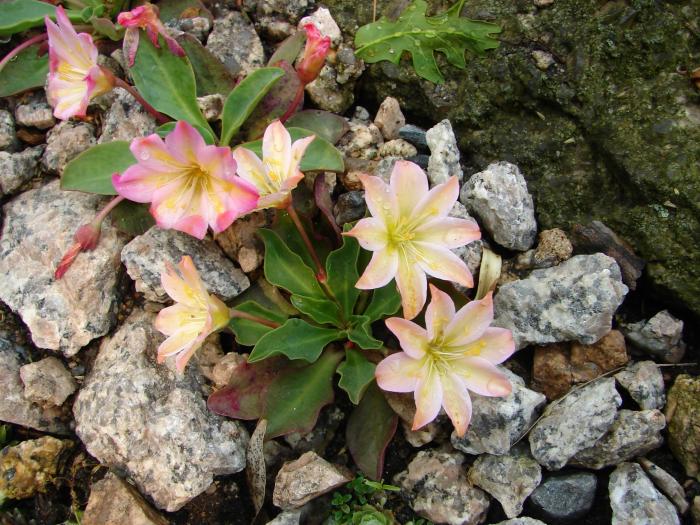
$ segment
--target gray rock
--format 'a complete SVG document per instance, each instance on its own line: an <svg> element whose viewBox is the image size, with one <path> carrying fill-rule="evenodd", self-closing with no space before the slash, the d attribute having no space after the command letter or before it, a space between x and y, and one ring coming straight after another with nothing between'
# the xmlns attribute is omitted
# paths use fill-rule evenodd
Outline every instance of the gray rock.
<svg viewBox="0 0 700 525"><path fill-rule="evenodd" d="M119 255L124 243L122 236L111 226L103 224L100 242L94 250L79 254L62 280L53 279L56 266L73 242L73 236L78 227L91 221L104 202L101 196L59 190L59 181L54 181L42 187L22 193L4 206L5 219L0 246L0 288L0 299L21 316L31 333L34 342L38 347L61 351L68 356L73 355L94 338L105 335L112 326L117 299L116 286L120 277Z"/></svg>
<svg viewBox="0 0 700 525"><path fill-rule="evenodd" d="M166 22L166 26L191 35L197 39L201 43L205 43L207 37L212 27L212 22L207 16L196 16L191 18L184 18L172 19Z"/></svg>
<svg viewBox="0 0 700 525"><path fill-rule="evenodd" d="M145 111L141 105L132 95L122 88L115 88L112 93L114 97L111 105L103 117L102 133L97 143L103 143L118 140L130 141L135 138L145 136L154 133L156 128L155 118Z"/></svg>
<svg viewBox="0 0 700 525"><path fill-rule="evenodd" d="M379 160L376 165L372 174L381 178L385 183L389 184L390 182L391 174L395 165L398 160L402 160L398 157L384 157Z"/></svg>
<svg viewBox="0 0 700 525"><path fill-rule="evenodd" d="M402 495L417 514L436 523L445 523L450 525L479 524L485 520L489 505L488 496L480 489L472 486L465 477L463 464L465 459L462 454L426 450L419 452L409 464L407 470L395 475L394 482L402 488Z"/></svg>
<svg viewBox="0 0 700 525"><path fill-rule="evenodd" d="M660 491L672 501L681 515L685 514L689 508L689 504L687 500L684 488L674 477L661 468L645 458L639 458L637 461L641 466Z"/></svg>
<svg viewBox="0 0 700 525"><path fill-rule="evenodd" d="M700 421L700 377L682 374L677 376L668 394L668 400L665 411L668 428L668 439L670 448L674 456L684 468L688 476L700 479Z"/></svg>
<svg viewBox="0 0 700 525"><path fill-rule="evenodd" d="M364 191L351 191L340 195L333 209L336 222L340 227L345 223L358 220L364 217L367 209L364 197Z"/></svg>
<svg viewBox="0 0 700 525"><path fill-rule="evenodd" d="M620 410L608 432L590 447L576 453L569 463L596 470L623 462L645 454L661 446L663 442L663 438L660 433L666 426L664 414L657 410L636 411Z"/></svg>
<svg viewBox="0 0 700 525"><path fill-rule="evenodd" d="M142 293L148 300L164 303L170 300L161 283L161 274L164 270L166 261L175 264L179 263L183 256L188 255L192 258L201 278L210 293L215 294L225 301L232 299L251 286L247 276L230 261L215 242L209 239L200 240L181 232L153 227L144 234L136 237L125 246L121 254L121 260L126 266L128 274L136 282L136 290Z"/></svg>
<svg viewBox="0 0 700 525"><path fill-rule="evenodd" d="M77 386L71 374L59 359L52 356L30 363L21 367L20 376L24 386L24 395L26 399L41 405L61 406L70 395L76 390Z"/></svg>
<svg viewBox="0 0 700 525"><path fill-rule="evenodd" d="M662 409L666 403L665 390L663 376L658 366L652 361L642 361L630 365L624 370L617 373L614 377L621 385L639 405L643 409L647 410L656 409Z"/></svg>
<svg viewBox="0 0 700 525"><path fill-rule="evenodd" d="M621 463L610 476L609 485L609 491L610 501L613 513L611 525L679 525L680 521L672 503L655 488L640 466L634 463Z"/></svg>
<svg viewBox="0 0 700 525"><path fill-rule="evenodd" d="M417 126L409 124L400 128L398 132L399 137L408 141L421 150L428 150L428 144L425 130Z"/></svg>
<svg viewBox="0 0 700 525"><path fill-rule="evenodd" d="M539 520L533 518L527 517L518 517L520 518L515 518L499 522L492 525L548 525L543 522Z"/></svg>
<svg viewBox="0 0 700 525"><path fill-rule="evenodd" d="M298 508L313 499L351 481L353 476L346 468L334 465L326 461L313 451L308 451L294 461L285 463L278 473L274 483L273 504L285 510Z"/></svg>
<svg viewBox="0 0 700 525"><path fill-rule="evenodd" d="M222 61L228 70L233 74L242 77L265 64L265 56L262 43L254 28L245 15L237 11L231 11L224 16L214 20L214 26L207 40L206 48L217 58Z"/></svg>
<svg viewBox="0 0 700 525"><path fill-rule="evenodd" d="M365 70L365 63L355 55L354 48L352 45L342 44L338 46L335 58L334 66L337 71L336 78L337 83L345 90L349 93L350 105L354 99L354 95L353 90L356 82ZM347 110L350 106L348 105Z"/></svg>
<svg viewBox="0 0 700 525"><path fill-rule="evenodd" d="M273 218L272 210L264 210L245 215L237 220L224 231L214 236L215 240L227 256L238 262L242 270L247 273L255 270L263 261L264 248L260 239L257 235L258 228L269 227Z"/></svg>
<svg viewBox="0 0 700 525"><path fill-rule="evenodd" d="M549 470L557 470L564 466L576 453L594 445L610 428L614 421L618 407L621 403L621 399L615 388L615 380L611 378L604 378L572 392L566 397L549 405L530 433L529 438L532 453L534 458Z"/></svg>
<svg viewBox="0 0 700 525"><path fill-rule="evenodd" d="M554 266L570 258L573 251L573 247L566 235L561 229L555 228L539 232L537 247L517 256L514 265L516 270L524 270L539 269Z"/></svg>
<svg viewBox="0 0 700 525"><path fill-rule="evenodd" d="M183 375L176 374L170 364L156 365L156 350L164 337L154 329L155 314L136 310L114 334L103 342L94 364L74 404L76 431L89 453L101 462L126 471L135 481L141 492L150 496L157 506L171 512L179 509L210 486L214 476L238 472L244 468L248 434L238 422L221 418L208 410L201 393L197 367L189 366Z"/></svg>
<svg viewBox="0 0 700 525"><path fill-rule="evenodd" d="M426 140L430 150L430 158L427 170L428 177L432 186L446 182L453 176L457 176L460 182L463 180L463 173L460 164L460 155L455 135L449 120L445 119L440 122L426 132Z"/></svg>
<svg viewBox="0 0 700 525"><path fill-rule="evenodd" d="M317 78L312 81L305 87L305 91L311 101L321 109L340 114L344 113L351 106L354 101L354 95L353 91L354 83L347 83L342 85L338 80L340 72L336 66L327 63L322 68Z"/></svg>
<svg viewBox="0 0 700 525"><path fill-rule="evenodd" d="M476 454L487 453L495 455L507 454L514 443L521 438L538 416L538 410L545 402L545 395L526 388L524 380L504 367L498 367L502 372L506 374L513 387L511 394L506 397L486 397L471 393L472 403L472 418L466 434L463 438L459 438L456 433L452 433L452 445L456 448L469 454Z"/></svg>
<svg viewBox="0 0 700 525"><path fill-rule="evenodd" d="M68 424L63 421L64 412L51 406L44 407L33 403L24 396L24 388L20 376L20 367L26 363L26 351L22 348L0 337L0 383L2 387L2 395L0 395L0 421L31 428L41 431L59 434L68 434Z"/></svg>
<svg viewBox="0 0 700 525"><path fill-rule="evenodd" d="M38 91L29 97L27 101L20 104L15 108L15 115L16 123L21 126L33 127L44 130L53 127L56 121L53 116L53 109L48 103L43 91Z"/></svg>
<svg viewBox="0 0 700 525"><path fill-rule="evenodd" d="M92 485L88 502L81 520L81 525L115 525L119 524L140 525L168 525L168 521L151 507L132 486L109 471L106 476Z"/></svg>
<svg viewBox="0 0 700 525"><path fill-rule="evenodd" d="M50 131L47 137L47 145L42 158L42 165L47 172L54 174L62 174L66 164L78 155L96 143L95 132L95 126L86 122L69 121L61 122Z"/></svg>
<svg viewBox="0 0 700 525"><path fill-rule="evenodd" d="M216 93L199 97L197 99L198 106L207 121L211 122L215 122L220 119L223 111L223 107L225 100L222 94Z"/></svg>
<svg viewBox="0 0 700 525"><path fill-rule="evenodd" d="M301 517L301 510L290 510L288 511L284 511L277 515L273 520L269 521L266 525L299 525Z"/></svg>
<svg viewBox="0 0 700 525"><path fill-rule="evenodd" d="M474 174L463 186L460 195L460 201L477 217L496 243L509 249L523 251L533 247L537 233L537 225L534 214L534 206L532 198L528 191L525 179L517 166L507 162L491 163L484 171Z"/></svg>
<svg viewBox="0 0 700 525"><path fill-rule="evenodd" d="M685 353L685 344L682 340L683 321L676 318L664 309L648 320L622 326L622 330L628 340L635 346L649 355L668 363L679 363Z"/></svg>
<svg viewBox="0 0 700 525"><path fill-rule="evenodd" d="M569 472L565 474L550 476L545 479L540 486L535 489L529 500L537 515L551 523L563 523L572 522L586 515L592 507L594 501L597 484L597 478L593 473L585 472Z"/></svg>
<svg viewBox="0 0 700 525"><path fill-rule="evenodd" d="M286 18L292 23L296 23L308 8L308 7L314 3L313 0L259 0L257 3L257 12L258 16L280 16Z"/></svg>
<svg viewBox="0 0 700 525"><path fill-rule="evenodd" d="M11 153L4 151L0 151L0 195L13 195L38 174L39 161L44 150L44 146L37 146L15 153Z"/></svg>
<svg viewBox="0 0 700 525"><path fill-rule="evenodd" d="M16 136L14 119L9 111L4 110L0 110L0 151L14 150L18 144L18 141Z"/></svg>
<svg viewBox="0 0 700 525"><path fill-rule="evenodd" d="M402 112L398 101L392 97L388 97L381 103L373 123L380 129L385 140L389 141L395 139L399 138L399 130L405 126L405 118Z"/></svg>
<svg viewBox="0 0 700 525"><path fill-rule="evenodd" d="M602 254L575 256L557 266L533 271L528 278L501 285L494 301L495 319L494 324L512 330L518 350L532 344L541 344L574 340L587 344L593 344L610 331L612 324L612 317L629 289L622 283L618 264L611 258Z"/></svg>
<svg viewBox="0 0 700 525"><path fill-rule="evenodd" d="M475 275L479 269L483 253L484 241L480 240L476 240L464 246L451 250L463 260L473 275ZM471 220L474 220L469 214L464 205L457 201L450 212L449 217ZM455 286L462 288L460 284ZM465 293L468 290L464 288Z"/></svg>
<svg viewBox="0 0 700 525"><path fill-rule="evenodd" d="M499 456L485 454L478 457L469 471L468 477L470 481L484 490L500 502L506 515L510 518L514 518L522 512L524 502L541 482L541 469L538 463L530 457L528 453L519 450L509 455Z"/></svg>

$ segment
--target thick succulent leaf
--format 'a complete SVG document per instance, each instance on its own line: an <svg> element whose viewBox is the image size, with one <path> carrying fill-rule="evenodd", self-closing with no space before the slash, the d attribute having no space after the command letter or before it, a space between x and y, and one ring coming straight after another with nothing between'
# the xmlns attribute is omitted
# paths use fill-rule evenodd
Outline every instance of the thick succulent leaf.
<svg viewBox="0 0 700 525"><path fill-rule="evenodd" d="M0 37L7 36L35 27L44 25L44 17L48 15L53 19L55 19L56 6L49 3L36 0L7 0L0 3ZM66 14L72 22L80 22L84 21L80 11L68 10Z"/></svg>
<svg viewBox="0 0 700 525"><path fill-rule="evenodd" d="M387 285L373 291L372 298L368 306L362 314L370 319L370 323L394 314L398 311L401 305L401 298L394 282L391 282Z"/></svg>
<svg viewBox="0 0 700 525"><path fill-rule="evenodd" d="M332 144L336 144L340 139L349 129L346 119L333 113L326 111L314 109L300 111L291 116L286 122L286 126L307 129Z"/></svg>
<svg viewBox="0 0 700 525"><path fill-rule="evenodd" d="M297 31L281 43L270 58L268 62L268 66L275 66L284 61L289 64L293 64L299 55L304 45L306 38L305 31Z"/></svg>
<svg viewBox="0 0 700 525"><path fill-rule="evenodd" d="M345 317L348 318L352 315L360 290L355 287L359 274L357 268L357 263L360 247L356 239L345 236L341 247L330 253L326 261L327 284L333 294L339 301L344 313Z"/></svg>
<svg viewBox="0 0 700 525"><path fill-rule="evenodd" d="M106 195L118 195L111 181L113 173L121 173L136 162L129 148L129 143L125 141L113 141L94 146L79 155L67 164L61 179L61 188L65 190L75 190Z"/></svg>
<svg viewBox="0 0 700 525"><path fill-rule="evenodd" d="M357 350L350 349L346 351L346 359L342 362L338 368L338 372L341 377L338 384L341 388L347 392L350 399L353 404L358 405L365 391L369 385L374 379L376 365L368 360Z"/></svg>
<svg viewBox="0 0 700 525"><path fill-rule="evenodd" d="M353 315L350 319L351 327L347 331L347 335L348 339L364 349L380 349L383 345L382 341L376 339L372 336L370 319L364 315Z"/></svg>
<svg viewBox="0 0 700 525"><path fill-rule="evenodd" d="M346 442L357 467L368 477L375 480L380 480L382 476L386 448L395 434L398 422L398 417L388 404L376 383L372 383L367 389L359 405L355 408L350 417L346 429Z"/></svg>
<svg viewBox="0 0 700 525"><path fill-rule="evenodd" d="M280 327L272 330L260 338L250 355L248 361L254 363L276 355L282 355L291 360L299 359L309 362L317 361L327 344L343 337L344 333L339 330L320 327L312 325L301 319L293 318L288 320Z"/></svg>
<svg viewBox="0 0 700 525"><path fill-rule="evenodd" d="M308 297L304 297L296 295L291 295L290 301L294 307L315 321L322 324L331 324L337 326L342 326L342 318L341 313L337 305L325 296L321 298Z"/></svg>
<svg viewBox="0 0 700 525"><path fill-rule="evenodd" d="M498 46L499 42L490 35L501 32L501 27L491 23L471 20L459 16L459 9L451 9L444 13L433 17L426 17L427 3L423 0L415 0L407 7L395 22L383 17L378 21L360 27L355 36L356 54L366 62L373 63L385 60L398 64L404 52L411 54L415 71L421 77L436 83L443 83L444 79L438 68L434 54L436 50L442 52L450 64L461 69L467 68L464 56L465 49L479 54Z"/></svg>
<svg viewBox="0 0 700 525"><path fill-rule="evenodd" d="M318 360L309 365L289 370L273 382L267 391L265 415L268 421L267 434L268 439L294 432L308 432L313 428L318 418L318 414L323 407L333 402L334 397L333 388L333 377L337 366L343 356L342 352L328 348Z"/></svg>
<svg viewBox="0 0 700 525"><path fill-rule="evenodd" d="M253 346L259 341L261 337L273 330L273 328L257 322L246 319L238 318L232 318L229 322L229 326L235 334L236 341L242 345ZM235 309L253 315L281 324L287 320L288 316L280 311L274 311L264 307L256 302L251 301L247 301L235 306Z"/></svg>
<svg viewBox="0 0 700 525"><path fill-rule="evenodd" d="M25 49L8 62L0 72L0 97L4 97L20 93L27 90L39 87L44 87L49 70L48 59L48 53L41 56L38 55L40 44L35 44Z"/></svg>
<svg viewBox="0 0 700 525"><path fill-rule="evenodd" d="M298 230L287 213L278 209L276 220L270 228L277 233L282 241L289 247L291 251L299 255L310 269L315 267L314 263ZM311 237L319 259L323 263L332 249L326 237L316 235L314 225L300 209L296 202L293 203L304 228ZM303 185L295 190L294 196L302 194Z"/></svg>
<svg viewBox="0 0 700 525"><path fill-rule="evenodd" d="M130 235L141 235L156 224L155 220L149 211L149 205L132 202L133 201L124 200L117 205L111 212L109 216L112 223L117 229Z"/></svg>
<svg viewBox="0 0 700 525"><path fill-rule="evenodd" d="M215 94L227 95L232 90L235 85L235 78L218 58L217 58L198 41L194 36L184 33L177 37L177 40L181 45L190 61L195 76L196 84L196 93L198 97Z"/></svg>

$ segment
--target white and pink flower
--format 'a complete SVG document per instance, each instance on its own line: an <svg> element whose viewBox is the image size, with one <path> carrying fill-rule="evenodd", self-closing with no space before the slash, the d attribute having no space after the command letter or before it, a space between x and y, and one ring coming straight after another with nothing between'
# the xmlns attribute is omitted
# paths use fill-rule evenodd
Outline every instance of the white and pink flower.
<svg viewBox="0 0 700 525"><path fill-rule="evenodd" d="M139 29L144 29L147 35L155 47L159 49L159 35L162 35L170 51L177 56L184 57L185 53L183 49L177 41L168 34L166 28L159 18L159 12L158 7L148 2L129 11L120 13L117 18L117 22L121 25L126 28L123 44L124 52L128 59L129 67L133 66L139 42Z"/></svg>

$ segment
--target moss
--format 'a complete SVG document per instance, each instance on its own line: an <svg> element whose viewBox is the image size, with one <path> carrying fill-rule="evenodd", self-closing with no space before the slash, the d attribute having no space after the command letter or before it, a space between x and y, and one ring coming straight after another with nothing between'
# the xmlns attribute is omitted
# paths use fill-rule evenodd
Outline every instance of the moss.
<svg viewBox="0 0 700 525"><path fill-rule="evenodd" d="M673 386L669 391L666 409L666 415L668 423L669 445L674 455L684 467L687 474L700 480L700 465L699 461L700 449L700 427L697 422L700 417L700 379L685 375L679 375Z"/></svg>

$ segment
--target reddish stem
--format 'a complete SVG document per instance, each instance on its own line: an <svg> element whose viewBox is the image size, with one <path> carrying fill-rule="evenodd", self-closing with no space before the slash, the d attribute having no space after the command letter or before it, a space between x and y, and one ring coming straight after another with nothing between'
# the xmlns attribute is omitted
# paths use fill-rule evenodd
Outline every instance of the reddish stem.
<svg viewBox="0 0 700 525"><path fill-rule="evenodd" d="M170 119L158 111L145 100L135 88L120 78L112 75L115 86L127 90L144 108L148 112L155 118L158 124L163 124L169 122Z"/></svg>
<svg viewBox="0 0 700 525"><path fill-rule="evenodd" d="M304 88L305 86L301 81L299 87L292 102L280 119L279 119L281 123L285 123L294 113L299 105L302 99L304 92Z"/></svg>
<svg viewBox="0 0 700 525"><path fill-rule="evenodd" d="M232 308L229 311L231 318L237 318L244 319L258 323L269 327L274 329L281 326L279 323L260 317L238 310Z"/></svg>
<svg viewBox="0 0 700 525"><path fill-rule="evenodd" d="M324 269L313 245L299 217L290 199L290 202L286 210L300 234L304 243L312 258L316 267L317 272L316 276L318 281L322 283L326 282L326 274Z"/></svg>
<svg viewBox="0 0 700 525"><path fill-rule="evenodd" d="M8 62L22 51L27 48L34 44L41 42L47 39L48 37L47 33L43 33L29 39L16 47L7 54L0 62L0 72Z"/></svg>

